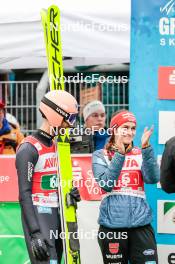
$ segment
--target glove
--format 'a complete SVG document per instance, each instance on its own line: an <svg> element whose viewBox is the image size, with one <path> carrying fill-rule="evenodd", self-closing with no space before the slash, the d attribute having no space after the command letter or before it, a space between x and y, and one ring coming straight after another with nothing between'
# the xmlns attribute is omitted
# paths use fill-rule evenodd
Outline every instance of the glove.
<svg viewBox="0 0 175 264"><path fill-rule="evenodd" d="M79 191L77 187L73 187L70 192L71 193L69 193L72 198L77 202L81 201L81 199Z"/></svg>
<svg viewBox="0 0 175 264"><path fill-rule="evenodd" d="M71 206L71 205L75 206L76 209L77 207L77 202L81 201L81 199L79 191L76 187L73 187L70 192L66 195L66 201L67 207Z"/></svg>
<svg viewBox="0 0 175 264"><path fill-rule="evenodd" d="M49 254L47 247L46 242L43 236L40 232L36 232L31 235L31 242L32 252L34 256L36 259L41 261L48 260Z"/></svg>

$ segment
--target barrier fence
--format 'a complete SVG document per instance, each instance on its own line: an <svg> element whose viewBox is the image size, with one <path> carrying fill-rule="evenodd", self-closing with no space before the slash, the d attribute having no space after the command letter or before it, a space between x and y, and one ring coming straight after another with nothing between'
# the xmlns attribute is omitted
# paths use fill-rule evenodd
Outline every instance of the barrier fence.
<svg viewBox="0 0 175 264"><path fill-rule="evenodd" d="M46 91L42 88L42 92L39 97L38 91L39 83L38 81L4 81L0 82L0 86L1 96L6 105L7 112L15 116L19 122L22 132L26 135L30 134L37 129L37 110L39 102L38 98L43 96ZM82 114L82 110L85 104L93 100L101 100L105 106L107 117L106 124L108 128L110 118L112 113L117 110L123 108L128 109L129 105L128 99L129 95L128 86L128 79L123 83L120 82L118 83L114 80L100 82L98 81L86 82L70 80L70 81L65 83L65 89L69 92L76 97L80 108L79 123L82 124L83 122Z"/></svg>

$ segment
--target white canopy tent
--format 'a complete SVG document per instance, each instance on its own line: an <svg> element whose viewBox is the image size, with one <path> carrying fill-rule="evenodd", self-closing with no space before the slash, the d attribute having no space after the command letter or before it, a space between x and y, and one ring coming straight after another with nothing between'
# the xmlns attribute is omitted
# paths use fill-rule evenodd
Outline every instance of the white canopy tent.
<svg viewBox="0 0 175 264"><path fill-rule="evenodd" d="M61 13L61 30L63 53L64 57L71 57L72 59L64 60L64 67L68 68L74 66L79 66L121 63L129 62L130 34L130 0L117 1L115 0L102 1L94 0L83 1L77 0L52 1L46 0L30 0L26 1L20 0L8 0L1 1L0 12L0 69L15 69L38 68L46 68L46 57L40 13L41 8L48 8L51 4L55 4L60 7Z"/></svg>
<svg viewBox="0 0 175 264"><path fill-rule="evenodd" d="M55 1L43 0L1 0L0 13L0 70L45 68L47 67L46 54L44 43L43 29L41 23L40 10L43 8L48 8L51 4L55 4L60 7L61 13L62 44L64 57L71 57L68 59L64 60L64 69L72 68L76 66L84 66L125 63L129 62L130 52L130 0L124 0L120 1L112 0L105 1L95 0L81 1L83 0L59 0ZM82 201L78 208L78 220L79 230L83 230L84 233L93 232L97 232L98 228L97 219L99 202L92 202ZM102 264L102 258L96 237L92 239L80 239L80 247L82 264ZM45 72L37 88L37 101L39 102L44 91L44 85L47 85L47 72ZM37 120L38 124L40 120L38 116Z"/></svg>

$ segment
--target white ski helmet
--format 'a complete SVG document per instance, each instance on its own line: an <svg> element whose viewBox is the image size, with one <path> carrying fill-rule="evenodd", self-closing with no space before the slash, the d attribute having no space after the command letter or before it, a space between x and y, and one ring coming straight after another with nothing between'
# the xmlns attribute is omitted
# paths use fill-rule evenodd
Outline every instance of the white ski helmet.
<svg viewBox="0 0 175 264"><path fill-rule="evenodd" d="M63 90L52 90L44 95L43 99L41 101L39 109L42 114L48 120L49 124L50 125L54 127L61 126L62 122L65 121L71 126L75 123L78 113L78 105L76 99L69 93Z"/></svg>

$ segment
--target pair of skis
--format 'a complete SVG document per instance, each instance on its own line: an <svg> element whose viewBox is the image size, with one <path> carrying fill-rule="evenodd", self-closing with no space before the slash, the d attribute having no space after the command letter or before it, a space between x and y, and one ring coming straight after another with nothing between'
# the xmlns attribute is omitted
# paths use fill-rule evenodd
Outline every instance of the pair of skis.
<svg viewBox="0 0 175 264"><path fill-rule="evenodd" d="M57 137L57 148L59 165L58 180L59 201L60 205L60 211L61 219L62 231L64 235L63 243L64 263L67 264L80 264L80 249L78 237L77 238L78 232L76 213L76 207L70 203L68 192L69 194L71 187L70 182L72 186L72 167L70 151L69 136L67 131L65 135ZM50 83L50 90L60 89L64 90L63 71L62 48L61 44L60 23L60 12L57 6L52 5L47 9L49 10L43 9L41 11L41 15L44 32L44 37L46 49L47 58L48 62L48 72Z"/></svg>

